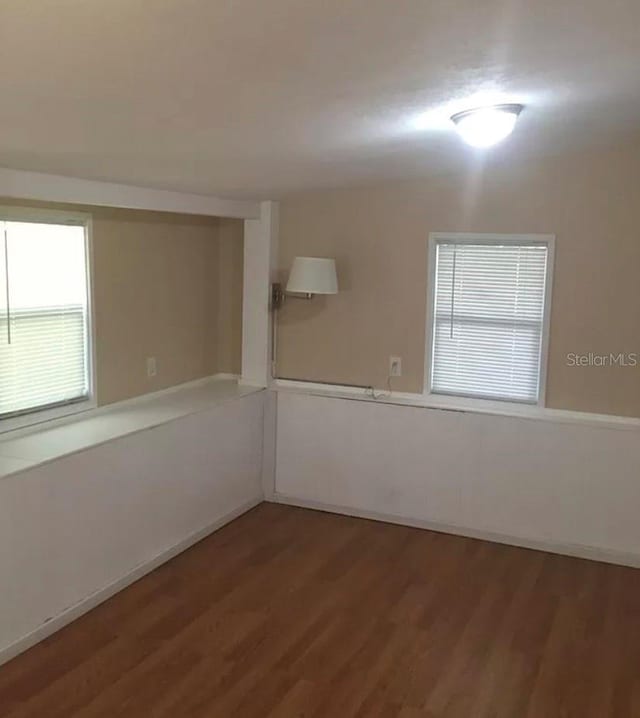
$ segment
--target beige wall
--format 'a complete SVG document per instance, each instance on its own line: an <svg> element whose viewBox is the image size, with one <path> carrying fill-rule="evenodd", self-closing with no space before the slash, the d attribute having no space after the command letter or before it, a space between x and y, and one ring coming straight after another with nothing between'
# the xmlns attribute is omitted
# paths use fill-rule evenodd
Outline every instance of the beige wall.
<svg viewBox="0 0 640 718"><path fill-rule="evenodd" d="M217 284L218 306L218 335L215 343L216 371L221 372L239 374L241 370L242 346L242 309L244 226L242 221L231 219L220 219L218 230L219 260L219 280Z"/></svg>
<svg viewBox="0 0 640 718"><path fill-rule="evenodd" d="M2 204L73 209L92 214L93 278L97 394L100 405L140 395L220 372L239 373L241 350L243 221L114 209L0 200ZM146 378L146 358L154 356L157 362L157 377Z"/></svg>
<svg viewBox="0 0 640 718"><path fill-rule="evenodd" d="M242 238L229 236L229 225L243 227L241 222L225 221L224 238L218 220L143 212L131 212L95 209L93 215L94 286L98 401L103 404L146 393L219 372L239 373L239 347L235 346L242 328L234 324L241 321L242 281ZM157 376L150 379L146 377L146 357L156 356ZM237 240L240 249L228 246L232 240ZM225 285L226 302L219 289Z"/></svg>
<svg viewBox="0 0 640 718"><path fill-rule="evenodd" d="M421 393L423 385L427 278L427 241L430 231L464 231L518 233L551 233L557 236L547 395L547 406L584 411L640 416L640 368L574 368L567 366L567 353L640 352L640 137L620 147L487 171L456 179L403 183L362 189L319 192L292 197L281 203L280 264L284 274L295 255L335 256L337 260L341 293L334 297L316 297L312 302L288 301L280 319L278 374L283 377L385 387L389 355L402 356L404 377L393 381L393 389Z"/></svg>

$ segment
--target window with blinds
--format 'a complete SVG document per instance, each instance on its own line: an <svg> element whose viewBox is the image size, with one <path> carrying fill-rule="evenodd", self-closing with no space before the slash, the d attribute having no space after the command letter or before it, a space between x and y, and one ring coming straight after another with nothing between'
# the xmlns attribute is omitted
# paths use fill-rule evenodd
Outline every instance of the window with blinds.
<svg viewBox="0 0 640 718"><path fill-rule="evenodd" d="M550 246L550 239L487 238L470 236L462 239L435 239L435 279L432 290L432 339L430 373L430 389L432 393L531 403L537 403L540 399L543 349L545 342L546 314L549 310L547 288Z"/></svg>
<svg viewBox="0 0 640 718"><path fill-rule="evenodd" d="M89 399L91 393L86 233L84 223L64 223L8 220L0 218L0 383L0 421Z"/></svg>

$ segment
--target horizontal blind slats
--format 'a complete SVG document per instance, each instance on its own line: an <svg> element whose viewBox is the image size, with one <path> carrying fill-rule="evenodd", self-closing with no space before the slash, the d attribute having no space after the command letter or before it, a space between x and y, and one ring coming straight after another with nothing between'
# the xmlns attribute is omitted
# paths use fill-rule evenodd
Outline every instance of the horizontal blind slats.
<svg viewBox="0 0 640 718"><path fill-rule="evenodd" d="M8 263L9 313L5 303L0 304L0 416L20 413L87 397L89 393L85 238L84 228L43 223L0 222L1 231L7 230L8 244ZM7 270L3 257L1 271L4 293Z"/></svg>
<svg viewBox="0 0 640 718"><path fill-rule="evenodd" d="M539 389L540 355L542 339L548 251L546 245L484 243L478 244L441 241L437 243L433 347L431 377L431 390L435 392L532 402L537 400Z"/></svg>

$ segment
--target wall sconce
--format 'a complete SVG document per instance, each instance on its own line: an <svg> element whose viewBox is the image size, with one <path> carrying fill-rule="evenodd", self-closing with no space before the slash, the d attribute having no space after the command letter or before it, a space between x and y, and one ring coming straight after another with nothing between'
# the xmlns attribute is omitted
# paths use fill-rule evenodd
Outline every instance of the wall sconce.
<svg viewBox="0 0 640 718"><path fill-rule="evenodd" d="M338 294L338 286L335 260L331 258L303 257L296 257L293 262L285 290L280 283L273 283L271 287L271 307L273 311L272 324L272 376L276 377L277 339L277 312L281 307L287 297L310 300L317 294Z"/></svg>
<svg viewBox="0 0 640 718"><path fill-rule="evenodd" d="M277 283L272 284L272 308L279 309L285 300L285 296L289 295L293 298L311 299L314 294L337 294L338 287L335 260L330 258L302 257L296 257L291 268L286 287L283 291L281 284Z"/></svg>

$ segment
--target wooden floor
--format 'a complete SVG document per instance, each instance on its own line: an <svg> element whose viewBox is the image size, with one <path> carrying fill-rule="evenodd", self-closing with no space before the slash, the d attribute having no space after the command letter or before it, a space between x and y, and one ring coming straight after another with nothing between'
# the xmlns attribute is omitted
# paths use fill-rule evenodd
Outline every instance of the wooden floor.
<svg viewBox="0 0 640 718"><path fill-rule="evenodd" d="M0 714L1 718L188 717L475 718L640 717L640 571L401 527L264 503L0 669Z"/></svg>

